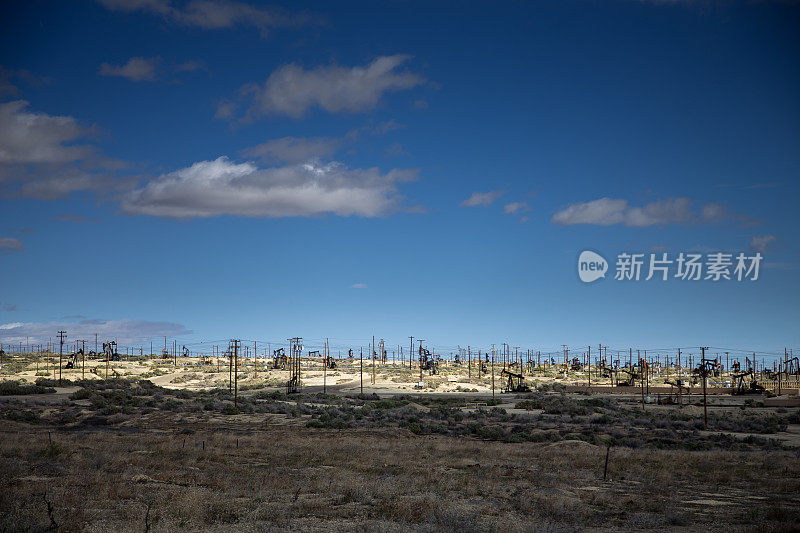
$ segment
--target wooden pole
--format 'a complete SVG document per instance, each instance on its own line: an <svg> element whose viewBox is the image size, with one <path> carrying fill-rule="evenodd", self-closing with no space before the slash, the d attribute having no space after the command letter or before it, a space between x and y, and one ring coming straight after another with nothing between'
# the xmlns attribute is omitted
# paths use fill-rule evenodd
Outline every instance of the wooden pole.
<svg viewBox="0 0 800 533"><path fill-rule="evenodd" d="M62 380L62 366L63 346L64 342L63 338L66 331L59 331L60 340L59 361L59 386L61 386Z"/></svg>
<svg viewBox="0 0 800 533"><path fill-rule="evenodd" d="M707 378L706 380L707 374L705 360L705 353L706 347L701 347L702 356L701 363L701 368L703 380L703 392L704 414L704 424L706 430L707 428Z"/></svg>
<svg viewBox="0 0 800 533"><path fill-rule="evenodd" d="M494 374L495 356L495 352L494 345L492 345L492 358L491 365L492 387L492 398L494 401L495 397L495 381Z"/></svg>
<svg viewBox="0 0 800 533"><path fill-rule="evenodd" d="M236 340L234 342L234 388L235 404L235 408L238 409L238 346L240 341Z"/></svg>

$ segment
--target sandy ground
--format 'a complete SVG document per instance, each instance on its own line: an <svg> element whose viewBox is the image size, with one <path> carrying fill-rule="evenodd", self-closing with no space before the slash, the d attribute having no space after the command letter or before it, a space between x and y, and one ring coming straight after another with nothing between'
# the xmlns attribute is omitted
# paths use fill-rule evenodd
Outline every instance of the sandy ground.
<svg viewBox="0 0 800 533"><path fill-rule="evenodd" d="M416 362L412 368L399 362L373 363L369 360L363 360L363 374L359 359L337 359L337 369L324 371L321 359L302 359L301 380L304 390L314 392L323 390L344 393L376 393L380 395L390 395L421 392L443 394L464 392L482 394L501 391L506 382L502 364L495 364L493 380L491 372L478 376L477 364L473 361L471 371L466 364L458 365L451 362L442 363L438 375L423 373L420 387L420 372ZM120 377L148 379L157 385L170 388L205 389L228 386L231 375L228 358L214 358L211 365L201 365L198 357L179 357L177 361L136 357L129 360L107 362L96 359L86 359L84 369L79 359L76 369L65 369L66 357L62 362L61 377L70 380ZM556 384L578 388L591 386L593 394L604 391L619 393L624 391L614 387L611 378L588 377L587 372L565 372L555 366L525 373L526 385L531 386ZM259 360L257 370L252 359L241 358L238 367L238 385L240 389L271 387L281 388L289 378L289 371L269 369L271 361ZM0 372L0 377L7 379L22 379L33 382L38 377L59 378L58 357L33 356L26 357L26 364L6 365ZM676 370L659 369L652 373L649 383L650 396L669 395L673 389L665 382L676 378ZM710 394L727 392L731 376L723 374L720 378L709 378L707 387ZM703 389L699 383L690 388L693 394L698 394ZM685 370L681 378L688 382L691 378ZM639 392L638 384L632 390ZM787 394L797 394L792 389Z"/></svg>

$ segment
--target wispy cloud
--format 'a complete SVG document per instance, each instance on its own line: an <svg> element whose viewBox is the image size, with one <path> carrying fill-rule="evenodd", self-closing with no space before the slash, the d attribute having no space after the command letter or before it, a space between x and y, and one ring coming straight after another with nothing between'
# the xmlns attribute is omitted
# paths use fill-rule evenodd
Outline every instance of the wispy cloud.
<svg viewBox="0 0 800 533"><path fill-rule="evenodd" d="M0 252L10 253L15 252L21 251L25 249L21 241L15 238L10 238L0 238Z"/></svg>
<svg viewBox="0 0 800 533"><path fill-rule="evenodd" d="M94 319L87 319L75 322L63 320L48 322L17 322L0 324L0 338L5 342L19 342L28 339L32 342L41 342L53 337L57 331L64 330L72 341L80 339L93 339L96 333L100 339L116 340L122 344L128 344L143 343L149 340L166 336L171 337L192 333L182 325L169 322L158 322L128 319L116 320Z"/></svg>
<svg viewBox="0 0 800 533"><path fill-rule="evenodd" d="M270 140L242 151L243 156L257 158L266 163L301 163L321 159L328 158L346 147L350 147L365 136L378 137L405 127L394 120L389 120L376 123L370 122L357 128L352 129L340 137L284 137Z"/></svg>
<svg viewBox="0 0 800 533"><path fill-rule="evenodd" d="M242 120L249 121L272 115L284 115L298 119L315 107L331 113L355 113L367 111L376 107L387 92L406 90L418 86L425 81L423 77L413 72L398 70L401 66L409 61L410 55L379 56L365 66L346 67L333 65L307 69L294 64L285 65L272 72L264 84L249 84L240 89L239 94L246 103L246 109ZM223 101L216 115L224 118L233 118L237 106L233 101Z"/></svg>
<svg viewBox="0 0 800 533"><path fill-rule="evenodd" d="M13 96L19 94L20 90L17 85L21 82L27 85L34 86L40 86L51 81L49 78L37 75L26 69L10 69L0 66L0 97L9 96Z"/></svg>
<svg viewBox="0 0 800 533"><path fill-rule="evenodd" d="M392 142L386 149L384 154L388 157L395 157L406 156L411 155L400 142Z"/></svg>
<svg viewBox="0 0 800 533"><path fill-rule="evenodd" d="M495 191L481 192L475 192L467 199L460 204L463 207L467 207L486 206L492 204L497 199L505 194L506 190L493 190Z"/></svg>
<svg viewBox="0 0 800 533"><path fill-rule="evenodd" d="M512 202L504 205L504 213L514 215L522 213L529 210L529 206L528 206L527 202Z"/></svg>
<svg viewBox="0 0 800 533"><path fill-rule="evenodd" d="M128 213L173 218L211 217L225 215L274 218L315 216L325 214L368 217L384 216L400 208L399 183L416 179L417 171L394 169L382 174L377 168L361 169L350 169L338 162L325 163L314 162L261 169L252 162L235 163L223 156L215 160L198 162L186 168L160 176L139 189L127 193L122 200L122 209Z"/></svg>
<svg viewBox="0 0 800 533"><path fill-rule="evenodd" d="M98 73L103 76L120 77L125 78L133 82L155 82L161 80L171 81L176 83L180 81L177 75L199 71L210 72L203 61L192 60L179 63L165 64L160 57L149 58L133 57L121 65L113 65L105 62L101 64Z"/></svg>
<svg viewBox="0 0 800 533"><path fill-rule="evenodd" d="M716 223L731 217L722 205L715 203L705 204L698 213L692 209L692 201L687 198L672 198L667 200L652 202L640 207L629 205L625 199L614 199L605 197L588 202L572 204L557 212L551 219L552 223L562 225L585 224L607 226L620 224L633 227L646 227L655 225Z"/></svg>
<svg viewBox="0 0 800 533"><path fill-rule="evenodd" d="M349 288L354 289L364 289L368 288L368 285L364 283L355 283L351 285L350 284Z"/></svg>
<svg viewBox="0 0 800 533"><path fill-rule="evenodd" d="M297 27L321 23L320 17L312 15L307 12L293 13L281 8L273 7L260 7L231 0L192 0L179 6L170 0L97 0L100 4L110 10L124 12L142 11L160 16L176 24L209 30L229 29L239 27L250 27L258 29L262 36L266 36L275 29Z"/></svg>
<svg viewBox="0 0 800 533"><path fill-rule="evenodd" d="M54 220L61 222L84 223L92 223L97 222L97 220L88 218L81 214L71 213L63 213L56 216Z"/></svg>
<svg viewBox="0 0 800 533"><path fill-rule="evenodd" d="M282 137L284 138L273 139L243 151L244 155L251 157L256 157L267 162L300 163L308 161L312 159L329 157L339 150L344 143L342 138L322 137L300 138L292 137Z"/></svg>
<svg viewBox="0 0 800 533"><path fill-rule="evenodd" d="M155 58L131 57L125 64L118 66L111 65L108 63L102 63L99 70L99 74L103 76L111 76L122 77L134 82L150 81L151 82L156 80L156 72L161 59Z"/></svg>
<svg viewBox="0 0 800 533"><path fill-rule="evenodd" d="M750 245L751 250L758 252L764 253L767 251L771 244L777 241L777 238L773 235L765 235L761 236L753 236L751 240Z"/></svg>
<svg viewBox="0 0 800 533"><path fill-rule="evenodd" d="M175 65L173 69L176 72L192 72L200 70L208 71L208 67L206 65L203 61L191 60Z"/></svg>

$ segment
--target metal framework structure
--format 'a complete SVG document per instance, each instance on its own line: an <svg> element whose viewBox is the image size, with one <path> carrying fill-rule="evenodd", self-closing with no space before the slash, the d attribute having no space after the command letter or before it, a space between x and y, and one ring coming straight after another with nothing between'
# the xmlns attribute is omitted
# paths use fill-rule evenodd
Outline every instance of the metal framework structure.
<svg viewBox="0 0 800 533"><path fill-rule="evenodd" d="M300 381L301 369L301 358L303 346L301 337L293 337L295 338L288 339L290 343L289 368L290 372L290 376L287 382L287 393L291 394L300 392L301 385Z"/></svg>

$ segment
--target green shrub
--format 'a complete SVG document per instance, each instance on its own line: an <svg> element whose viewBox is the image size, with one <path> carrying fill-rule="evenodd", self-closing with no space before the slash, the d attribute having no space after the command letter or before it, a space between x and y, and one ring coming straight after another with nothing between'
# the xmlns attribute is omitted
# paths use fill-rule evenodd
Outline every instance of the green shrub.
<svg viewBox="0 0 800 533"><path fill-rule="evenodd" d="M6 381L0 382L0 395L24 395L50 393L54 393L56 392L54 388L40 385L38 379L36 385L30 384L23 384L18 381Z"/></svg>

